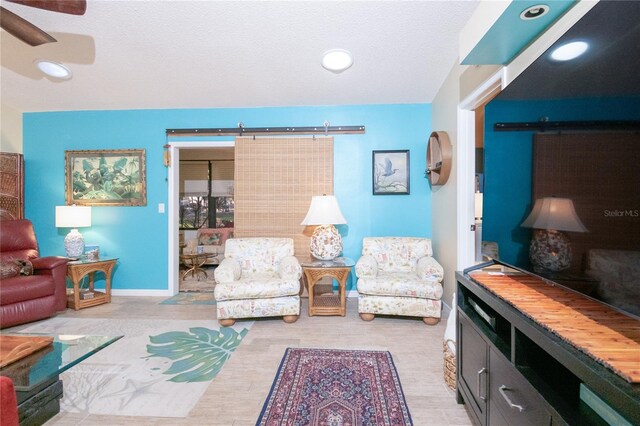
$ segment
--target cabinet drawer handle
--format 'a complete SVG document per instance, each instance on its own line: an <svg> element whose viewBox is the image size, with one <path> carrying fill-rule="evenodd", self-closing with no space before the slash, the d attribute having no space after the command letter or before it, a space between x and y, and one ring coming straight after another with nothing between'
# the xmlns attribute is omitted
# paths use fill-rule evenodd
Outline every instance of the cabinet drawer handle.
<svg viewBox="0 0 640 426"><path fill-rule="evenodd" d="M520 411L518 412L523 412L525 408L523 406L516 404L512 403L505 391L507 391L512 390L504 385L499 386L499 391L502 396L511 408L517 409Z"/></svg>
<svg viewBox="0 0 640 426"><path fill-rule="evenodd" d="M487 372L487 369L483 367L482 369L478 371L477 376L478 374L477 381L477 394L481 400L486 401L486 395L484 396L482 396L481 391L481 378L483 374Z"/></svg>

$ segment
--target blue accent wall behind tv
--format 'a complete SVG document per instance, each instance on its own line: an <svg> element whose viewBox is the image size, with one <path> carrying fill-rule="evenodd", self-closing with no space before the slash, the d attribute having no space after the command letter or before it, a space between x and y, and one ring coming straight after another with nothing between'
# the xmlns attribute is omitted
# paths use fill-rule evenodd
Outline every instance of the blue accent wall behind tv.
<svg viewBox="0 0 640 426"><path fill-rule="evenodd" d="M640 120L640 98L629 98L522 101L514 101L494 99L485 108L484 169L485 185L483 217L483 240L498 242L500 258L507 263L519 266L528 263L528 249L531 236L531 229L519 227L532 209L532 173L533 131L496 132L492 129L496 122L536 122L545 116L550 121L596 120Z"/></svg>
<svg viewBox="0 0 640 426"><path fill-rule="evenodd" d="M427 104L393 105L216 109L102 111L24 113L23 122L23 148L26 172L25 183L26 217L33 220L42 255L64 255L63 240L68 230L54 228L54 206L65 204L64 167L64 150L146 148L147 180L147 207L93 207L93 226L81 230L87 242L99 244L102 257L112 256L121 259L114 275L113 289L163 290L168 288L167 246L168 234L167 215L158 213L158 203L167 203L167 170L162 164L163 146L166 142L165 128L236 127L240 121L248 127L321 125L326 119L333 125L366 125L365 135L336 135L334 147L334 190L348 223L343 232L345 255L356 259L360 256L362 238L366 236L431 236L431 200L430 189L424 175L427 138L431 131L431 105ZM411 164L411 195L372 196L371 150L409 149ZM355 286L352 278L350 288Z"/></svg>

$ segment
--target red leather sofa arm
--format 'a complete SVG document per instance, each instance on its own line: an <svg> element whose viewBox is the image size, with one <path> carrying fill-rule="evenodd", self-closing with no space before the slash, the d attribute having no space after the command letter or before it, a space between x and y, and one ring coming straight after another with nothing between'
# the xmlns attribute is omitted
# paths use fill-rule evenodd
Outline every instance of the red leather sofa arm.
<svg viewBox="0 0 640 426"><path fill-rule="evenodd" d="M49 256L47 257L42 257L30 259L33 266L34 270L53 269L59 266L68 264L69 258L58 256Z"/></svg>
<svg viewBox="0 0 640 426"><path fill-rule="evenodd" d="M54 256L49 256L47 257L43 257L31 259L34 269L34 274L39 275L51 275L55 285L55 304L57 312L66 310L67 305L66 286L67 264L70 260L66 257Z"/></svg>

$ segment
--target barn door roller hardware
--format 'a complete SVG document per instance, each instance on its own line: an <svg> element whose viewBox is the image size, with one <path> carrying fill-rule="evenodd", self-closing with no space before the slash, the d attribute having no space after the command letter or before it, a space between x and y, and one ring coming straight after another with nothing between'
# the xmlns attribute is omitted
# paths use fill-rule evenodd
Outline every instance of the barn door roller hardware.
<svg viewBox="0 0 640 426"><path fill-rule="evenodd" d="M349 126L330 126L329 122L325 122L323 126L306 126L301 127L297 126L279 127L245 127L243 123L239 123L237 128L200 128L178 129L166 129L166 133L167 137L217 136L253 136L276 135L288 135L292 134L303 135L318 135L323 134L326 136L332 134L365 134L365 125Z"/></svg>

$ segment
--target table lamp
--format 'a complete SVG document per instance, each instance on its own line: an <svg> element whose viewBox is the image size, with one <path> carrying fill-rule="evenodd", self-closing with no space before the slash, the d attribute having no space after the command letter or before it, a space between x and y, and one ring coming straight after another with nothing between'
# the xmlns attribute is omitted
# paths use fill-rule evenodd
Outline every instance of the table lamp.
<svg viewBox="0 0 640 426"><path fill-rule="evenodd" d="M571 264L571 249L570 240L566 232L589 232L577 215L572 200L567 198L544 197L546 198L537 199L531 212L521 226L534 229L529 252L530 260L536 272L558 272L569 268Z"/></svg>
<svg viewBox="0 0 640 426"><path fill-rule="evenodd" d="M80 206L73 205L69 206L56 206L55 215L55 226L58 228L72 228L65 238L64 243L67 257L74 258L78 258L83 254L84 248L84 240L77 228L82 227L87 227L91 226L91 207L87 206Z"/></svg>
<svg viewBox="0 0 640 426"><path fill-rule="evenodd" d="M334 225L339 224L347 224L346 220L342 214L339 206L336 197L332 195L324 195L320 196L313 196L311 202L308 212L301 225L310 226L318 225L313 232L310 242L310 251L312 256L320 260L332 260L339 256L342 251L342 238Z"/></svg>

